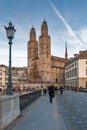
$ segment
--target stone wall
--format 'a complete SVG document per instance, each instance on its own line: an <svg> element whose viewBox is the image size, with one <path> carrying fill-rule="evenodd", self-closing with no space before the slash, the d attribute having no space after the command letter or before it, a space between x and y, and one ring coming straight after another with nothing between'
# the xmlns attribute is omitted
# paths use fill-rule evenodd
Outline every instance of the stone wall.
<svg viewBox="0 0 87 130"><path fill-rule="evenodd" d="M9 96L5 95L6 96L0 96L0 130L2 130L7 127L10 123L20 115L20 107L19 96L17 95L13 95Z"/></svg>

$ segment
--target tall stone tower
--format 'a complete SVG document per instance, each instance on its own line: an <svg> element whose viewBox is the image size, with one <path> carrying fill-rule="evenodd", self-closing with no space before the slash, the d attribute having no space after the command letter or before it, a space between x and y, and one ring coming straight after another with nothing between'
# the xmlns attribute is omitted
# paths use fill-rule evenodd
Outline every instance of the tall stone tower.
<svg viewBox="0 0 87 130"><path fill-rule="evenodd" d="M51 77L51 49L50 36L48 34L48 26L46 21L44 20L41 27L41 34L39 38L39 72L43 73L42 74L42 80L46 82L49 81L50 81Z"/></svg>
<svg viewBox="0 0 87 130"><path fill-rule="evenodd" d="M34 78L35 72L34 73L35 69L36 66L34 65L36 64L35 59L39 58L38 57L38 43L36 39L36 33L34 27L32 27L30 33L30 37L29 35L30 39L28 42L27 50L28 48L27 52L29 53L27 54L28 58L27 56L28 61L27 66L28 64L27 68L28 74L28 78L31 82L32 79L34 82Z"/></svg>

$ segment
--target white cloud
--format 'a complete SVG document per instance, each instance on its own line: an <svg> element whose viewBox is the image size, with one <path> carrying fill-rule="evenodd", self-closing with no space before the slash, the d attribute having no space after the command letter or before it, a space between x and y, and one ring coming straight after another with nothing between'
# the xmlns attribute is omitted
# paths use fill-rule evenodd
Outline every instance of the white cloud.
<svg viewBox="0 0 87 130"><path fill-rule="evenodd" d="M12 64L13 62L13 65L18 66L27 66L27 49L26 51L20 50L14 50L12 54L13 54L12 62L13 60Z"/></svg>
<svg viewBox="0 0 87 130"><path fill-rule="evenodd" d="M51 5L52 8L55 13L60 19L64 24L67 30L62 30L58 36L57 38L57 36L53 36L52 39L52 40L56 45L57 46L53 46L53 51L52 51L54 54L58 52L55 51L57 47L59 52L59 49L62 50L64 49L60 49L60 47L63 47L62 44L66 42L64 41L67 41L68 50L69 54L69 57L71 57L75 54L73 53L79 53L80 50L86 50L87 48L87 27L84 27L78 30L79 31L75 30L72 29L64 18L56 7L52 2L51 0L48 0L50 5ZM61 55L62 55L61 51L60 54ZM52 34L55 35L57 34ZM59 44L56 44L57 43ZM60 45L61 43L61 46Z"/></svg>
<svg viewBox="0 0 87 130"><path fill-rule="evenodd" d="M15 27L16 25L16 32L15 33L16 39L20 39L23 40L24 38L24 40L28 38L28 32L25 31L25 28L20 25L16 24Z"/></svg>
<svg viewBox="0 0 87 130"><path fill-rule="evenodd" d="M68 32L68 34L71 38L71 36L74 37L74 38L76 41L77 42L80 44L81 44L81 42L79 38L77 37L75 33L72 29L64 18L60 13L59 11L51 1L52 0L48 0L52 8L55 13L61 20L64 24Z"/></svg>
<svg viewBox="0 0 87 130"><path fill-rule="evenodd" d="M87 27L84 27L80 29L79 32L77 32L79 36L79 37L81 40L83 44L87 44Z"/></svg>
<svg viewBox="0 0 87 130"><path fill-rule="evenodd" d="M61 56L64 57L65 49L65 40L67 43L69 57L73 57L75 53L79 53L80 50L86 50L87 48L87 27L84 27L80 29L77 31L78 30L74 30L74 31L79 38L81 42L82 40L81 44L78 43L78 39L77 41L73 36L67 35L69 34L65 31L67 30L64 30L57 32L54 34L52 34L51 39L51 41L52 45L51 43L52 49L52 55L60 56L61 58Z"/></svg>
<svg viewBox="0 0 87 130"><path fill-rule="evenodd" d="M4 41L0 41L0 46L3 45L1 46L7 47L9 45Z"/></svg>
<svg viewBox="0 0 87 130"><path fill-rule="evenodd" d="M13 57L20 58L25 58L26 57L27 49L26 52L22 50L13 50L12 55L13 53Z"/></svg>

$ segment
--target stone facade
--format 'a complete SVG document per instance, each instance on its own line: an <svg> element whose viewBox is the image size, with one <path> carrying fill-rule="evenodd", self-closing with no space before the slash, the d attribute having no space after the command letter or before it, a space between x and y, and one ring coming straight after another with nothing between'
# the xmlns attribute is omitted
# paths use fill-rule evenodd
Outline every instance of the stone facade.
<svg viewBox="0 0 87 130"><path fill-rule="evenodd" d="M6 89L8 81L8 69L10 69L6 66L2 64L0 66L0 88L5 89ZM16 85L17 85L18 79L18 75L17 71L13 68L12 69L12 82L13 86Z"/></svg>
<svg viewBox="0 0 87 130"><path fill-rule="evenodd" d="M80 51L79 54L75 54L74 56L75 57L69 60L69 61L65 66L65 80L66 86L82 88L87 88L87 50L85 51Z"/></svg>
<svg viewBox="0 0 87 130"><path fill-rule="evenodd" d="M65 54L65 58L54 56L51 55L51 39L49 34L48 33L48 26L46 21L44 20L41 26L41 36L40 34L39 39L37 42L36 37L36 32L34 27L31 28L30 33L30 37L28 42L27 51L27 68L28 78L29 82L37 82L52 83L56 83L61 85L64 84L65 79L64 78L65 73L65 69L64 67L68 60L67 48Z"/></svg>

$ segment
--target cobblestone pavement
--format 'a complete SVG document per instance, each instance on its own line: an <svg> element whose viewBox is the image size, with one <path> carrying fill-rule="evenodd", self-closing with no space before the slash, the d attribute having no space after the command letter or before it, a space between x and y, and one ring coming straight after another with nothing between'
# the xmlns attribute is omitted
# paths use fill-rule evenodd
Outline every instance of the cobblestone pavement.
<svg viewBox="0 0 87 130"><path fill-rule="evenodd" d="M63 95L58 94L57 98L57 102L60 109L60 111L62 114L63 119L65 123L65 126L67 130L87 130L87 93L82 92L78 92L72 91L68 90L70 91L65 91L64 90Z"/></svg>

